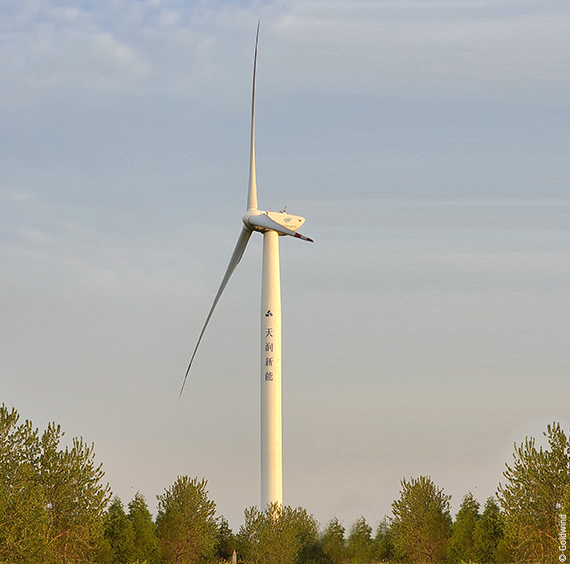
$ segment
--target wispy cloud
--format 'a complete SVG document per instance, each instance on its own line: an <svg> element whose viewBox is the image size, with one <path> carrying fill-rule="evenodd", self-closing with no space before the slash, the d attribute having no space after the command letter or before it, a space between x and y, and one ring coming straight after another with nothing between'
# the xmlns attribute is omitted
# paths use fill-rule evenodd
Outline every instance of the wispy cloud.
<svg viewBox="0 0 570 564"><path fill-rule="evenodd" d="M321 9L322 3L296 3L276 21L276 28L282 35L286 44L293 45L296 52L295 60L303 60L301 53L314 65L313 71L318 80L332 88L390 94L411 98L504 99L540 99L547 91L561 103L565 103L565 93L570 83L570 63L565 55L570 48L570 39L566 31L570 23L570 10L538 10L533 13L512 3L462 2L388 2L366 3L333 2L327 10Z"/></svg>
<svg viewBox="0 0 570 564"><path fill-rule="evenodd" d="M566 91L570 82L570 63L565 54L570 51L570 9L556 2L547 2L538 7L531 2L393 1L380 2L314 1L271 2L264 5L188 5L174 1L150 2L101 2L88 9L63 5L55 0L31 0L13 4L1 13L0 65L3 78L1 89L4 104L23 104L51 97L59 99L158 93L169 96L189 96L207 103L232 104L228 96L203 96L204 86L215 74L221 91L229 90L236 67L245 71L245 50L258 17L263 19L266 80L272 89L307 89L315 91L367 92L413 98L518 98L522 100L540 99L547 92L561 103L566 103Z"/></svg>

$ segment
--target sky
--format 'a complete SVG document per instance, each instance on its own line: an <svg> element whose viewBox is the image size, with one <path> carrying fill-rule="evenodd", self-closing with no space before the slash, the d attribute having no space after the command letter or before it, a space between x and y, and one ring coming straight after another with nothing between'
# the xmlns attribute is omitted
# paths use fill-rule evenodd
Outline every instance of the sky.
<svg viewBox="0 0 570 564"><path fill-rule="evenodd" d="M540 438L548 423L559 421L568 430L569 363L570 189L570 6L566 0L303 0L190 2L179 0L8 0L0 3L0 400L43 430L51 420L61 424L68 442L77 435L92 443L113 492L126 503L140 490L154 512L157 497L180 475L207 478L210 496L235 531L243 521L243 509L259 503L259 331L262 239L255 234L209 325L181 400L178 395L189 358L241 229L248 179L251 78L256 24L261 19L257 82L256 137L259 205L307 217L302 230L315 244L281 238L283 321L284 503L304 507L324 525L335 515L348 527L362 514L374 528L398 497L401 479L427 475L450 496L454 514L468 490L483 504L496 490L517 443L529 436Z"/></svg>

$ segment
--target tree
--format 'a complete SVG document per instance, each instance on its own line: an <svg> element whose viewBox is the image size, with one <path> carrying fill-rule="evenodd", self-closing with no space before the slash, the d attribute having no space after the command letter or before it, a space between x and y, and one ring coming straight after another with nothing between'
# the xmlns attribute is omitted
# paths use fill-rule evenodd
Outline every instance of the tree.
<svg viewBox="0 0 570 564"><path fill-rule="evenodd" d="M476 527L479 517L479 510L480 504L469 491L464 497L455 521L452 525L452 530L448 553L448 560L451 562L463 562L475 561L475 533Z"/></svg>
<svg viewBox="0 0 570 564"><path fill-rule="evenodd" d="M484 564L495 562L511 561L506 554L504 559L501 553L504 524L500 509L493 496L491 496L486 501L483 512L475 527L474 541L475 561Z"/></svg>
<svg viewBox="0 0 570 564"><path fill-rule="evenodd" d="M233 554L236 549L236 540L227 520L223 515L218 520L216 539L215 553L218 560L225 561L229 561L232 557Z"/></svg>
<svg viewBox="0 0 570 564"><path fill-rule="evenodd" d="M328 564L342 564L346 560L345 529L336 517L333 517L329 522L321 537L321 544L325 562Z"/></svg>
<svg viewBox="0 0 570 564"><path fill-rule="evenodd" d="M99 557L100 563L109 564L128 564L133 561L134 545L134 530L131 522L125 513L122 502L119 497L115 496L112 501L105 517L105 528L104 537L106 542L99 553Z"/></svg>
<svg viewBox="0 0 570 564"><path fill-rule="evenodd" d="M56 561L68 564L79 562L83 563L96 561L96 554L103 535L104 512L109 500L109 487L100 484L104 474L100 465L96 466L94 460L94 447L86 445L81 438L72 438L72 448L59 449L59 443L64 434L58 424L50 423L40 439L41 452L38 462L40 479L48 511L49 522L44 531L44 541Z"/></svg>
<svg viewBox="0 0 570 564"><path fill-rule="evenodd" d="M385 516L382 521L379 523L376 534L373 540L372 551L372 562L378 562L387 561L392 559L394 551L393 538L392 532L388 520Z"/></svg>
<svg viewBox="0 0 570 564"><path fill-rule="evenodd" d="M449 501L451 497L444 494L442 489L436 487L431 478L422 476L417 479L412 479L408 482L405 478L401 481L402 489L400 493L400 498L392 503L393 516L391 527L394 537L394 544L396 556L405 562L412 562L416 563L427 562L433 563L444 562L447 553L451 531L451 518Z"/></svg>
<svg viewBox="0 0 570 564"><path fill-rule="evenodd" d="M317 521L302 508L293 508L276 503L268 505L265 511L261 512L255 507L248 509L244 512L244 524L240 529L238 536L239 551L245 564L307 564L320 562L322 558L320 550Z"/></svg>
<svg viewBox="0 0 570 564"><path fill-rule="evenodd" d="M370 561L372 545L372 529L363 516L360 516L351 527L347 542L347 552L352 563L366 563Z"/></svg>
<svg viewBox="0 0 570 564"><path fill-rule="evenodd" d="M178 478L170 488L166 489L164 495L158 496L157 535L162 556L164 563L191 564L213 561L217 530L215 516L215 503L208 499L207 480L190 479L187 475Z"/></svg>
<svg viewBox="0 0 570 564"><path fill-rule="evenodd" d="M9 411L3 403L0 412L0 557L12 563L23 562L64 563L69 564L94 562L103 536L103 522L104 512L109 500L109 486L100 484L104 474L100 465L95 465L93 445L87 446L81 438L73 438L71 448L61 449L60 442L63 435L60 426L51 422L41 436L30 421L18 425L19 417L14 407Z"/></svg>
<svg viewBox="0 0 570 564"><path fill-rule="evenodd" d="M128 505L129 510L128 517L132 525L134 535L133 544L133 561L144 562L148 564L159 564L160 560L160 552L155 525L145 499L138 491Z"/></svg>
<svg viewBox="0 0 570 564"><path fill-rule="evenodd" d="M507 468L503 474L506 479L505 485L499 484L498 498L505 517L504 535L505 539L512 551L513 558L518 562L554 562L558 555L558 536L559 526L557 519L566 502L570 486L570 441L557 422L547 426L548 449L536 449L534 438L526 438L524 443L519 446L515 445L514 462L512 466L506 465Z"/></svg>
<svg viewBox="0 0 570 564"><path fill-rule="evenodd" d="M0 409L0 561L18 563L39 562L42 557L44 545L43 534L48 522L48 517L37 465L40 454L38 431L33 429L30 420L18 426L19 416L14 407L9 411L3 403Z"/></svg>

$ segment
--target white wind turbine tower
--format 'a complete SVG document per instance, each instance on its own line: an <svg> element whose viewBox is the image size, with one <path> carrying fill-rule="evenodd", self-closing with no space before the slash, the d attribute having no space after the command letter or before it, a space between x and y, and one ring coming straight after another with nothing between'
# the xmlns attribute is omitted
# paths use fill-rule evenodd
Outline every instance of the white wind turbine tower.
<svg viewBox="0 0 570 564"><path fill-rule="evenodd" d="M242 216L243 227L226 271L200 334L189 364L180 393L181 396L199 345L216 306L230 278L241 259L253 230L263 234L263 250L261 316L261 505L263 511L269 502L282 504L282 392L281 369L281 300L279 254L278 236L286 235L312 242L313 240L295 232L305 222L304 218L281 212L259 210L257 206L256 174L255 167L255 84L259 27L258 23L256 38L253 74L250 157L250 171L246 213Z"/></svg>

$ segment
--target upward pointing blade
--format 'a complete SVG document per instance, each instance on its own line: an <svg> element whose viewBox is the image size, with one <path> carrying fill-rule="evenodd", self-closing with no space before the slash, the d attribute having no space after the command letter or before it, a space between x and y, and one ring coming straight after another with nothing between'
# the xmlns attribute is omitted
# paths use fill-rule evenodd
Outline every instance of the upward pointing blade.
<svg viewBox="0 0 570 564"><path fill-rule="evenodd" d="M259 32L260 22L258 22L255 47L253 75L252 98L251 123L250 148L250 172L247 203L247 209L257 209L256 173L255 166L255 91L256 69Z"/></svg>
<svg viewBox="0 0 570 564"><path fill-rule="evenodd" d="M182 395L187 379L191 367L199 345L217 304L225 288L242 257L252 232L247 230L244 228L241 232L224 276L202 329L188 366L180 392L179 398Z"/></svg>

